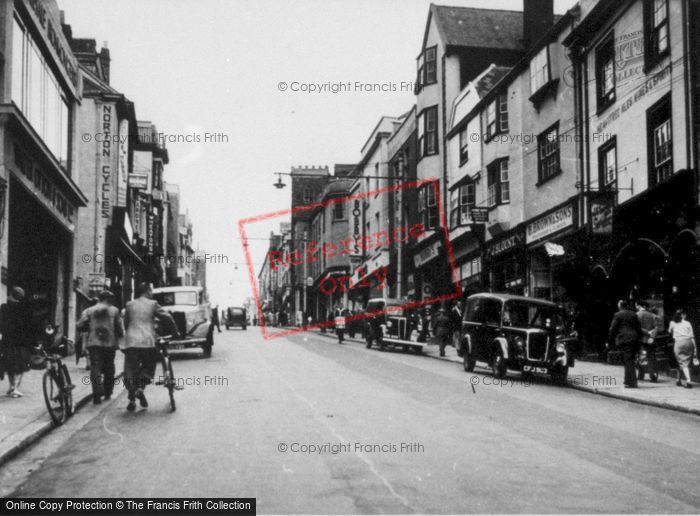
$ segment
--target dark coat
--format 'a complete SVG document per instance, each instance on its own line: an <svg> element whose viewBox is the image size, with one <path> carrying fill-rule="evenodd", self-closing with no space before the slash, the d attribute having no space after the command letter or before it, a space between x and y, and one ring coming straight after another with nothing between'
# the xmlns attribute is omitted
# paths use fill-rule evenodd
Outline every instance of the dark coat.
<svg viewBox="0 0 700 516"><path fill-rule="evenodd" d="M636 345L639 344L643 333L639 320L636 313L630 310L621 310L614 315L610 328L609 335L609 341L619 347L632 344Z"/></svg>
<svg viewBox="0 0 700 516"><path fill-rule="evenodd" d="M440 311L434 320L434 324L433 329L435 336L440 337L445 337L449 335L451 331L452 325L452 320L450 316L444 311Z"/></svg>
<svg viewBox="0 0 700 516"><path fill-rule="evenodd" d="M31 312L27 304L10 300L0 307L0 331L2 338L0 345L0 378L4 372L11 374L20 374L29 370L29 363L30 349L34 344L35 334L33 330Z"/></svg>

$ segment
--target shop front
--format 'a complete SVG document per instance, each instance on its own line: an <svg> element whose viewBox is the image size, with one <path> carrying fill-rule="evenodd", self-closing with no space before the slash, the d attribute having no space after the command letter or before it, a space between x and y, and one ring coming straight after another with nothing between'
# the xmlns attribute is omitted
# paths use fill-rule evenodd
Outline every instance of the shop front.
<svg viewBox="0 0 700 516"><path fill-rule="evenodd" d="M486 242L483 259L484 271L488 276L488 288L490 292L507 293L524 296L527 292L527 278L525 244L525 227L521 225Z"/></svg>
<svg viewBox="0 0 700 516"><path fill-rule="evenodd" d="M425 300L455 293L455 288L453 282L453 274L446 248L442 240L433 240L433 241L415 251L413 258L414 262L415 278L414 279L416 300Z"/></svg>

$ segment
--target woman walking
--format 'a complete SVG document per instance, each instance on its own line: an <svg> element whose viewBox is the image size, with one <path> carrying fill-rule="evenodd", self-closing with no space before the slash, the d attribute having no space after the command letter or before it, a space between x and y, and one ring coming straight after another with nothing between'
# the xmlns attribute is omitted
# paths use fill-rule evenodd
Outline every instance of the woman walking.
<svg viewBox="0 0 700 516"><path fill-rule="evenodd" d="M23 373L29 370L29 363L30 349L33 344L33 337L31 329L31 316L25 302L25 294L23 289L15 286L8 297L8 302L0 306L0 332L2 339L0 346L0 370L7 373L10 387L6 395L17 399L23 395L19 390Z"/></svg>
<svg viewBox="0 0 700 516"><path fill-rule="evenodd" d="M674 340L674 352L678 365L678 373L677 386L683 386L681 379L684 374L686 380L685 387L691 389L689 365L693 358L697 358L697 353L692 325L686 319L686 313L679 309L675 314L669 328L669 332Z"/></svg>

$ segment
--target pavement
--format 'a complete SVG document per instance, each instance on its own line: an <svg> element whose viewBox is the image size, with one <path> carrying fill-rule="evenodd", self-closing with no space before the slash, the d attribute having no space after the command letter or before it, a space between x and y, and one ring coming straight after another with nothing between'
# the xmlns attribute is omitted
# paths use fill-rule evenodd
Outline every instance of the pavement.
<svg viewBox="0 0 700 516"><path fill-rule="evenodd" d="M46 407L42 387L43 370L31 370L23 375L22 381L19 389L24 395L20 398L11 398L5 395L9 386L6 377L0 384L0 465L10 460L16 455L50 432L54 427ZM91 388L89 380L89 371L85 371L85 358L81 359L79 365L75 365L75 355L65 357L64 362L67 366L72 381L76 386L73 392L73 398L74 410L79 410L87 403L91 401ZM123 370L123 354L117 353L116 374Z"/></svg>
<svg viewBox="0 0 700 516"><path fill-rule="evenodd" d="M697 416L535 383L526 385L513 376L497 384L485 368L466 375L461 366L398 351L381 352L351 341L343 345L311 332L265 341L258 327L218 333L211 359L194 354L175 357L174 370L186 387L177 393L177 412L170 412L165 388L148 387L149 409L127 412L124 390L107 404L89 405L48 436L0 468L0 496L81 498L86 497L256 497L258 514L656 513L699 513L700 493L692 481L700 456L697 445Z"/></svg>
<svg viewBox="0 0 700 516"><path fill-rule="evenodd" d="M700 415L700 385L696 384L694 389L689 389L677 387L675 378L660 374L657 382L645 381L640 381L638 389L629 389L624 387L624 370L622 366L596 362L582 361L576 360L574 368L570 368L568 382L569 387L579 390L641 404L683 412ZM448 346L445 351L445 357L440 357L438 345L429 344L424 349L424 355L431 358L462 364L462 358L458 356L455 348ZM322 333L318 331L319 335L337 340L334 333ZM349 342L364 343L362 339L345 337ZM519 373L509 372L509 377L517 377ZM547 378L540 378L539 382L546 383ZM531 380L537 382L538 378Z"/></svg>

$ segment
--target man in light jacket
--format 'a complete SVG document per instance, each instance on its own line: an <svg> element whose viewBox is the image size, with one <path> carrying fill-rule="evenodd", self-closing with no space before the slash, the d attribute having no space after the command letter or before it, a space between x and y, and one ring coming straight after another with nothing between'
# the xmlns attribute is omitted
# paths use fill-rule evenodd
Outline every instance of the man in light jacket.
<svg viewBox="0 0 700 516"><path fill-rule="evenodd" d="M90 373L93 397L93 404L101 403L103 395L105 400L110 399L114 388L115 366L115 353L119 345L119 341L124 335L124 328L120 312L113 304L114 296L112 292L105 290L98 295L98 303L84 310L77 324L78 331L88 332L86 345L91 364Z"/></svg>
<svg viewBox="0 0 700 516"><path fill-rule="evenodd" d="M149 284L141 282L136 289L136 299L127 303L125 313L126 336L124 349L125 357L124 377L129 399L127 411L135 411L135 398L139 399L141 407L146 408L148 404L144 392L145 387L152 381L159 356L159 352L156 348L156 318L158 318L167 330L177 336L177 331L175 322L171 315L160 306L152 297L152 290Z"/></svg>

